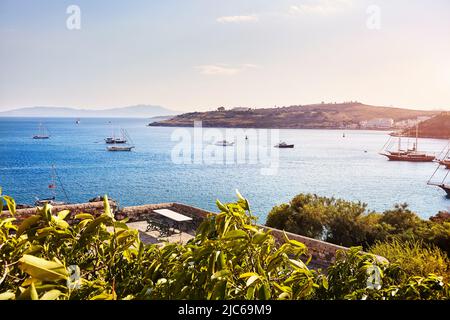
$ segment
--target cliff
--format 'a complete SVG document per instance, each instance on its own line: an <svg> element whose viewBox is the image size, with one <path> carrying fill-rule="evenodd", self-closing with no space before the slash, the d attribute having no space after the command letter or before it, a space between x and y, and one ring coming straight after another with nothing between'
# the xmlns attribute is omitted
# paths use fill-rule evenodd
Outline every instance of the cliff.
<svg viewBox="0 0 450 320"><path fill-rule="evenodd" d="M426 138L450 139L450 112L444 112L428 120L424 121L419 124L419 137ZM402 132L402 135L416 137L416 128L412 127Z"/></svg>

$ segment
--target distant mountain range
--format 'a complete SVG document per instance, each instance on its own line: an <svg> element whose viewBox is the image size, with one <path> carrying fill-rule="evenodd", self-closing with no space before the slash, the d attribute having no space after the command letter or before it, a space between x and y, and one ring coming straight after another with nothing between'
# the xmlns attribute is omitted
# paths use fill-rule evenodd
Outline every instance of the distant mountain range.
<svg viewBox="0 0 450 320"><path fill-rule="evenodd" d="M72 108L62 107L31 107L16 109L8 111L0 112L0 117L70 117L74 118L100 117L140 118L146 118L166 116L171 116L182 113L177 111L158 106L148 105L138 105L132 106L106 109L100 110L92 110Z"/></svg>
<svg viewBox="0 0 450 320"><path fill-rule="evenodd" d="M441 112L435 111L428 111L366 105L358 102L351 102L347 103L325 103L309 105L298 105L286 107L264 108L260 109L238 108L227 110L220 108L216 111L202 112L195 112L182 114L169 119L152 123L148 126L193 126L194 121L202 121L202 126L207 127L246 128L286 128L299 129L320 128L324 129L343 128L359 128L362 121L367 121L375 119L390 119L397 121L412 119L422 116L435 116Z"/></svg>

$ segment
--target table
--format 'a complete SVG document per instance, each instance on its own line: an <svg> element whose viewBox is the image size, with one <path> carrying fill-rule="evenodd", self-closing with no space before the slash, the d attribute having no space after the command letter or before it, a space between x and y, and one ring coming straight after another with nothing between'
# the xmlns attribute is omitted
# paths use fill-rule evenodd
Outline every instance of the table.
<svg viewBox="0 0 450 320"><path fill-rule="evenodd" d="M178 230L180 231L180 235L182 231L180 225L183 222L192 221L193 219L191 218L171 210L167 209L157 209L159 210L154 210L152 211L171 220L176 222L178 226Z"/></svg>

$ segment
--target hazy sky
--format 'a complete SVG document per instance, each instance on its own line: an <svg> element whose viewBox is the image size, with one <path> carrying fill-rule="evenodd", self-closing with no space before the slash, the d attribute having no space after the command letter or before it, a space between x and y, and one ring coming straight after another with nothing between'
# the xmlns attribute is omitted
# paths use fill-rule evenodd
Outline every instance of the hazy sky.
<svg viewBox="0 0 450 320"><path fill-rule="evenodd" d="M239 106L258 107L313 103L323 101L338 101L357 100L370 104L431 109L440 108L450 109L450 0L206 0L38 0L0 0L0 110L29 106L64 106L90 108L101 108L141 104L156 104L179 110L204 110L222 106ZM77 5L81 10L81 30L68 30L66 23L70 15L65 12L70 5Z"/></svg>

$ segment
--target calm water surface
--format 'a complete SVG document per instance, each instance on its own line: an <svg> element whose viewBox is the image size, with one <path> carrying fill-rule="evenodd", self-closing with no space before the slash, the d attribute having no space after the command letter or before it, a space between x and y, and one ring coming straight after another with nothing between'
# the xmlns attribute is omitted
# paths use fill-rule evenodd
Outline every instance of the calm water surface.
<svg viewBox="0 0 450 320"><path fill-rule="evenodd" d="M254 212L263 223L267 214L273 206L287 201L297 194L307 192L365 202L371 210L383 210L392 208L394 204L407 202L414 211L425 219L441 210L450 210L450 200L446 199L442 190L425 184L437 166L433 163L413 163L389 162L377 153L388 139L387 132L363 131L347 131L344 139L342 130L280 130L280 139L295 144L295 149L281 149L278 173L272 176L261 175L261 169L265 164L174 164L171 158L172 149L178 143L170 138L175 128L146 127L146 119L83 119L78 126L73 119L38 119L0 118L0 186L19 203L33 203L36 197L47 197L53 195L47 186L51 183L51 164L55 165L70 202L83 202L95 196L106 193L123 205L134 205L163 202L180 202L211 210L215 209L215 199L220 198L223 202L235 200L234 190L237 189L250 200ZM137 148L133 152L115 153L106 151L103 139L111 133L110 120L115 124L127 129ZM438 153L445 147L447 141L442 140L422 139L421 149ZM39 141L31 139L42 120L51 133L51 139ZM59 185L57 191L58 200L66 200ZM444 170L437 175L443 176Z"/></svg>

